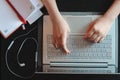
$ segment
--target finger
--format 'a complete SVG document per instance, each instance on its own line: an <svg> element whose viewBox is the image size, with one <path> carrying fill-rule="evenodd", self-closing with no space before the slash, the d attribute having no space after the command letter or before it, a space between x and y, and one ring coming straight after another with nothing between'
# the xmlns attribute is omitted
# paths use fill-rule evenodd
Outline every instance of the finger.
<svg viewBox="0 0 120 80"><path fill-rule="evenodd" d="M64 52L68 54L70 53L70 52L67 47L66 43L67 39L67 35L69 34L65 33L62 37L62 42L61 46L62 46Z"/></svg>
<svg viewBox="0 0 120 80"><path fill-rule="evenodd" d="M94 41L94 42L98 43L101 38L99 35Z"/></svg>
<svg viewBox="0 0 120 80"><path fill-rule="evenodd" d="M98 42L99 42L99 43L103 41L107 34L102 34L100 35L101 37Z"/></svg>
<svg viewBox="0 0 120 80"><path fill-rule="evenodd" d="M87 28L86 32L92 31L90 30L93 28L93 24L95 23L91 22L88 26L88 30Z"/></svg>
<svg viewBox="0 0 120 80"><path fill-rule="evenodd" d="M90 38L91 41L95 42L96 39L101 36L99 32L98 31L94 31L94 33Z"/></svg>
<svg viewBox="0 0 120 80"><path fill-rule="evenodd" d="M90 39L95 33L95 31L93 29L87 33L85 37L85 38L89 38Z"/></svg>
<svg viewBox="0 0 120 80"><path fill-rule="evenodd" d="M84 37L84 38L88 38L89 33L92 31L93 22L91 22L88 26L88 30L87 28L86 33Z"/></svg>
<svg viewBox="0 0 120 80"><path fill-rule="evenodd" d="M58 42L56 37L53 37L52 40L53 46L56 48L58 48Z"/></svg>
<svg viewBox="0 0 120 80"><path fill-rule="evenodd" d="M57 45L60 50L62 48L61 43L62 39L61 41L61 37L60 36L57 40L58 44L59 45Z"/></svg>
<svg viewBox="0 0 120 80"><path fill-rule="evenodd" d="M102 42L104 39L104 37L101 37L98 41L98 43Z"/></svg>
<svg viewBox="0 0 120 80"><path fill-rule="evenodd" d="M52 38L52 43L55 48L56 48L55 40L56 39Z"/></svg>
<svg viewBox="0 0 120 80"><path fill-rule="evenodd" d="M66 45L62 44L61 43L61 47L64 52L68 54L70 53L70 52Z"/></svg>
<svg viewBox="0 0 120 80"><path fill-rule="evenodd" d="M70 54L70 52L67 47L64 47L63 50L65 53Z"/></svg>
<svg viewBox="0 0 120 80"><path fill-rule="evenodd" d="M94 33L90 38L91 41L95 42L95 40L99 37L98 34Z"/></svg>
<svg viewBox="0 0 120 80"><path fill-rule="evenodd" d="M53 46L57 49L58 48L58 44L57 43L53 43Z"/></svg>

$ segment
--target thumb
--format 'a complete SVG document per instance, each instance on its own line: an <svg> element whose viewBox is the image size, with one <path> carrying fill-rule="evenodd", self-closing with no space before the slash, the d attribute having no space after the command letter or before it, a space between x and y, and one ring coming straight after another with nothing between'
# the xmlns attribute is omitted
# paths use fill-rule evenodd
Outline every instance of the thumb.
<svg viewBox="0 0 120 80"><path fill-rule="evenodd" d="M86 29L86 33L84 37L85 39L88 38L88 34L91 30L94 23L95 22L91 22L88 26L87 31Z"/></svg>

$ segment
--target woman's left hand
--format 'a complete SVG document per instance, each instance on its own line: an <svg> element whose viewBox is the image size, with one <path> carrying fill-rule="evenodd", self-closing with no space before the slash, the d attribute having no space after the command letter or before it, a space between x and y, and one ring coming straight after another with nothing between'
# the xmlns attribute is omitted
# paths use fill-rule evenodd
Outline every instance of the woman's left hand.
<svg viewBox="0 0 120 80"><path fill-rule="evenodd" d="M87 39L93 42L101 42L106 36L110 29L112 25L112 21L113 22L111 19L101 16L103 17L101 17L97 19L91 23L90 24L87 31L85 37L84 35L85 39Z"/></svg>

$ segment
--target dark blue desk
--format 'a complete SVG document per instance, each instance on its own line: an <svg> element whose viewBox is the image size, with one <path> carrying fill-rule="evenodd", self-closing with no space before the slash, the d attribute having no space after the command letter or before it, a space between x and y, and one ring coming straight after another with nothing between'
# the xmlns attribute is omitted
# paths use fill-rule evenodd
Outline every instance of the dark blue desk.
<svg viewBox="0 0 120 80"><path fill-rule="evenodd" d="M111 4L112 4L113 0L57 0L58 6L60 11L64 11L65 13L65 11L72 12L76 11L81 12L103 12L103 13L108 9ZM40 19L35 22L35 23L30 26L29 24L26 25L27 29L28 30L23 31L21 28L19 29L12 35L7 39L5 40L2 36L0 41L1 43L1 48L0 46L1 50L1 80L23 80L23 79L16 77L8 71L8 70L5 64L5 53L8 46L14 38L18 36L26 33L30 30L34 28L39 23L41 23L42 26L42 16ZM90 75L92 74L87 75L81 74L83 75L71 75L73 74L67 75L69 74L64 75L46 74L37 74L39 75L35 75L31 78L27 80L46 80L50 79L54 80L58 79L69 80L76 79L93 80L120 80L120 74L108 74L104 75L100 74ZM32 53L32 49L31 48L27 48L23 49L23 51L24 54L21 55L27 56L25 57L30 56L31 58L31 60L29 61L31 65L29 66L31 66L31 70L26 72L35 72L34 71L34 55ZM38 28L36 28L32 33L27 36L31 36L37 39L38 33ZM42 52L42 27L39 28L39 29L41 33L40 35L41 37L41 41L40 39L41 44L39 44L41 48L40 53ZM20 40L16 42L18 42L15 46L19 45L19 43L21 40L22 42L25 37L20 39L18 39ZM45 9L44 7L42 10L44 14L48 14L47 13ZM16 46L16 49L11 50L14 52L16 52L17 48ZM120 26L120 15L119 17L119 28ZM35 45L28 45L34 47L35 49ZM14 59L14 56L10 57L12 58L13 57ZM120 59L119 57L119 61L120 64L120 61ZM119 63L119 65L119 69L120 67ZM26 70L24 71L25 73L26 71ZM26 74L30 75L27 73L26 73ZM120 36L119 39L120 41ZM28 42L27 44L29 44ZM120 56L120 52L119 55ZM119 71L120 73L120 70Z"/></svg>

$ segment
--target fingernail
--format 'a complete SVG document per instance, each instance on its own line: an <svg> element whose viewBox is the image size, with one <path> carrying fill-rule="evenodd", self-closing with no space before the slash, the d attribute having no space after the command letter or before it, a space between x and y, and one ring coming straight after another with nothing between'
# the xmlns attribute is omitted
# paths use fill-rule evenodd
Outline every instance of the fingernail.
<svg viewBox="0 0 120 80"><path fill-rule="evenodd" d="M68 51L67 54L70 54L70 51Z"/></svg>

